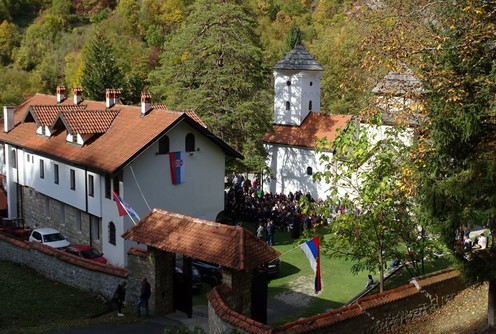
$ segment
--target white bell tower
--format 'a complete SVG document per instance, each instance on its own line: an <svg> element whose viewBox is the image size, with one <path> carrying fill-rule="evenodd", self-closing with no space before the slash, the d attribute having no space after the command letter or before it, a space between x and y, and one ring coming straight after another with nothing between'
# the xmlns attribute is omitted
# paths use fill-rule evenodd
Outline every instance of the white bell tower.
<svg viewBox="0 0 496 334"><path fill-rule="evenodd" d="M300 126L310 112L320 112L320 80L323 69L308 52L302 45L298 45L273 67L274 83L274 124L279 125Z"/></svg>

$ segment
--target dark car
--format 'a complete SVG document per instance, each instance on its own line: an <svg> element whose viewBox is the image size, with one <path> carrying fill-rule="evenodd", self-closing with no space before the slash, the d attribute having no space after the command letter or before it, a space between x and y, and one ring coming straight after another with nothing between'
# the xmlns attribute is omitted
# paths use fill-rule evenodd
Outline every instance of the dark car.
<svg viewBox="0 0 496 334"><path fill-rule="evenodd" d="M280 271L280 260L281 259L277 258L268 263L267 266L267 272L269 276L276 276Z"/></svg>
<svg viewBox="0 0 496 334"><path fill-rule="evenodd" d="M103 258L103 254L93 247L88 245L81 245L77 244L75 245L71 245L66 248L65 251L71 254L87 259L91 261L98 262L103 264L107 264L107 260L104 256Z"/></svg>
<svg viewBox="0 0 496 334"><path fill-rule="evenodd" d="M199 271L201 274L202 280L213 287L222 283L222 268L218 265L209 263L197 260L193 260L192 263Z"/></svg>
<svg viewBox="0 0 496 334"><path fill-rule="evenodd" d="M192 288L194 292L197 292L201 290L202 286L202 277L199 270L194 266L192 266ZM176 275L181 279L183 275L183 271L181 266L176 265L175 270Z"/></svg>

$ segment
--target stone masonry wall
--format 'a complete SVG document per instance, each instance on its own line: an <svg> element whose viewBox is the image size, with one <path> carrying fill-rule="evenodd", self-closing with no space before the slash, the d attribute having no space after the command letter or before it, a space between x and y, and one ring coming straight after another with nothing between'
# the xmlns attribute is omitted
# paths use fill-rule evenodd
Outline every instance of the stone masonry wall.
<svg viewBox="0 0 496 334"><path fill-rule="evenodd" d="M333 310L329 312L291 322L275 328L269 327L244 316L238 312L232 307L233 299L233 291L224 284L213 289L208 295L209 303L209 321L210 333L223 333L227 330L233 329L240 333L321 333L325 332L340 333L380 333L398 326L417 317L430 313L444 304L465 287L456 270L445 270L415 279L409 284L392 290L362 298L352 305Z"/></svg>
<svg viewBox="0 0 496 334"><path fill-rule="evenodd" d="M117 285L128 277L128 271L124 268L106 265L80 258L62 251L54 249L48 246L16 239L0 234L0 260L5 261L9 261L30 267L45 276L58 281L102 296L107 299L111 299Z"/></svg>
<svg viewBox="0 0 496 334"><path fill-rule="evenodd" d="M26 225L33 228L38 227L51 227L57 229L68 238L71 243L76 244L89 244L90 239L93 247L102 250L101 231L101 224L98 218L98 231L91 231L90 223L91 223L89 214L74 207L65 204L36 191L32 188L28 187L22 187L23 209L22 216Z"/></svg>

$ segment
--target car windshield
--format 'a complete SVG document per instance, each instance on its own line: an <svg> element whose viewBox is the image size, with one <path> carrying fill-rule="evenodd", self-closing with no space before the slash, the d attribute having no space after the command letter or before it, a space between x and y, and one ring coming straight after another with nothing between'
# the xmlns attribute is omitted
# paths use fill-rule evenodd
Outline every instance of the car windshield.
<svg viewBox="0 0 496 334"><path fill-rule="evenodd" d="M54 234L49 234L43 235L43 239L45 243L48 242L53 242L63 240L65 240L64 236L60 233L52 233Z"/></svg>
<svg viewBox="0 0 496 334"><path fill-rule="evenodd" d="M97 258L102 256L102 254L97 250L93 248L94 249L90 249L82 251L81 250L81 254L82 254L84 258L88 259L92 259Z"/></svg>

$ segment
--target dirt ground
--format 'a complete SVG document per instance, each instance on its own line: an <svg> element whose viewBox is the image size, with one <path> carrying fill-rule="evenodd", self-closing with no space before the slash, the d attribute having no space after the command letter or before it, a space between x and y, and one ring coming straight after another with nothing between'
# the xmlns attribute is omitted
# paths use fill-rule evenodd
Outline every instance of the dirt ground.
<svg viewBox="0 0 496 334"><path fill-rule="evenodd" d="M399 333L406 334L421 334L425 333L434 334L473 334L477 333L492 334L496 334L496 329L487 330L487 301L488 287L487 283L479 286L467 288L450 301L439 310L429 315L421 317L414 321L387 333L388 334L395 334Z"/></svg>

